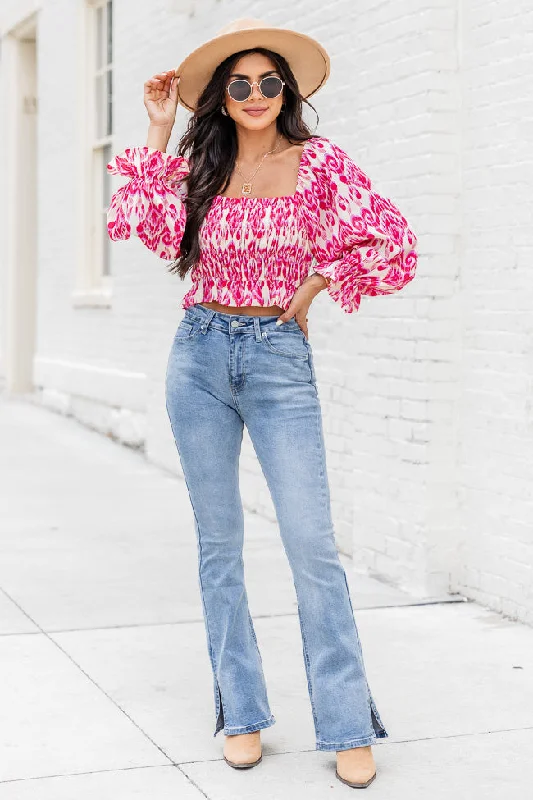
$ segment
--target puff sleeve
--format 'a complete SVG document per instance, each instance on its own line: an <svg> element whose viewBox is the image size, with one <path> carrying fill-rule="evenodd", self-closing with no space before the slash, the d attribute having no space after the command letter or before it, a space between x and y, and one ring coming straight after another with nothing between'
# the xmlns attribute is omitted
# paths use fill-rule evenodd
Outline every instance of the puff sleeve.
<svg viewBox="0 0 533 800"><path fill-rule="evenodd" d="M365 174L339 146L322 137L313 154L312 172L313 178L308 185L305 200L308 233L313 259L313 269L330 280L327 286L328 294L347 314L358 310L362 295L375 296L397 292L414 278L417 261L416 247L417 238L396 206L389 200L373 191L370 180Z"/></svg>
<svg viewBox="0 0 533 800"><path fill-rule="evenodd" d="M186 220L185 198L186 194L184 180L189 170L187 160L183 157L177 156L149 147L134 147L126 149L107 164L107 171L111 174L121 174L129 180L113 194L107 212L107 229L109 237L114 241L129 239L132 234L137 236L146 247L161 258L171 260L178 258Z"/></svg>

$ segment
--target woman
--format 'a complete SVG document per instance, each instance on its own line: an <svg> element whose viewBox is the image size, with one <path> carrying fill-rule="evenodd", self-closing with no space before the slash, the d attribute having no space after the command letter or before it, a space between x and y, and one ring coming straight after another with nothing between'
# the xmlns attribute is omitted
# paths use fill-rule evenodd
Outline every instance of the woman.
<svg viewBox="0 0 533 800"><path fill-rule="evenodd" d="M248 606L243 571L243 511L239 492L238 467L243 428L246 424L271 493L296 589L304 659L318 750L337 751L336 777L353 787L365 787L377 776L370 744L387 735L368 685L346 577L338 556L332 523L321 413L307 321L312 300L324 288L347 314L358 309L362 295L388 294L399 290L414 277L416 237L395 205L371 190L370 180L342 149L325 137L313 136L302 119L302 104L329 76L328 54L315 39L252 20L238 20L190 55L177 70L156 75L145 83L144 99L150 122L146 147L130 147L110 162L108 170L130 178L113 196L108 213L109 237L126 240L133 233L183 278L190 271L193 285L181 302L185 312L173 339L166 377L167 410L194 513L199 562L199 578L208 648L214 677L215 731L225 730L224 757L232 767L252 767L261 761L260 731L276 722L269 705L261 658ZM166 153L178 102L193 112L175 155Z"/></svg>

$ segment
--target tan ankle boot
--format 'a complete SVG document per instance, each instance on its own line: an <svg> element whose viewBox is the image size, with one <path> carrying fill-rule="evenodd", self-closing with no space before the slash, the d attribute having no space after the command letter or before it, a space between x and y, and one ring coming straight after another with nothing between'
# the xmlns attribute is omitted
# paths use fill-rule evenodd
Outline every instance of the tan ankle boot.
<svg viewBox="0 0 533 800"><path fill-rule="evenodd" d="M374 760L370 745L341 751L337 751L337 761L336 776L344 783L354 788L365 788L373 781L376 776L376 769Z"/></svg>
<svg viewBox="0 0 533 800"><path fill-rule="evenodd" d="M261 762L262 758L262 752L260 736L260 730L248 733L233 735L226 735L223 754L227 764L235 768L249 768L255 766Z"/></svg>

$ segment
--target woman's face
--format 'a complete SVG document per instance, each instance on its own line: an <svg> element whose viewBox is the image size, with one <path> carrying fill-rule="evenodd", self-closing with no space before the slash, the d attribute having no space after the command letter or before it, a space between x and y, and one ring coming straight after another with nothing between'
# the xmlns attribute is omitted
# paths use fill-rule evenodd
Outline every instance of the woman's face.
<svg viewBox="0 0 533 800"><path fill-rule="evenodd" d="M251 53L244 56L236 62L226 83L226 89L230 82L240 78L246 78L250 83L257 82L252 87L252 92L249 98L243 102L234 101L225 90L224 104L229 116L234 120L236 124L250 130L263 130L273 123L280 112L284 99L284 91L274 98L264 98L259 90L258 85L262 78L270 76L282 77L271 59L259 53Z"/></svg>

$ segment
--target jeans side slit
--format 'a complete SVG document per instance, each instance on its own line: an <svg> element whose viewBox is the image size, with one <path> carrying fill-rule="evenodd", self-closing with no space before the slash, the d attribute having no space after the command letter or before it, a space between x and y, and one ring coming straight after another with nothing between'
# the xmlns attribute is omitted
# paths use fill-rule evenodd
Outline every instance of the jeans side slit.
<svg viewBox="0 0 533 800"><path fill-rule="evenodd" d="M378 739L388 737L388 734L384 726L379 717L374 699L373 698L369 687L362 650L362 645L360 639L353 609L346 572L343 566L344 579L354 622L355 632L361 655L361 667L367 684L369 707L372 725Z"/></svg>
<svg viewBox="0 0 533 800"><path fill-rule="evenodd" d="M307 680L308 690L314 723L315 733L318 741L320 737L318 725L318 720L315 707L314 698L314 692L311 679L311 668L304 628L302 616L300 610L299 600L297 603L301 633L303 654Z"/></svg>

